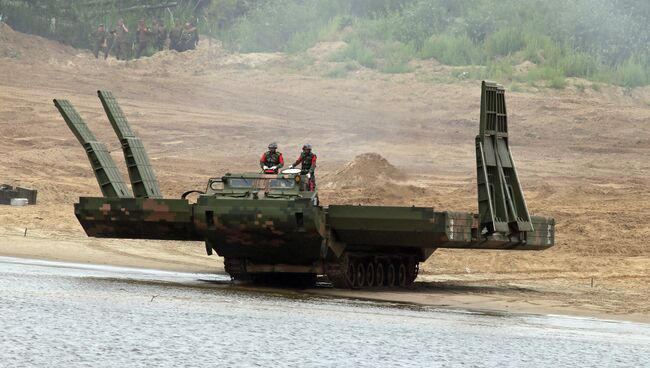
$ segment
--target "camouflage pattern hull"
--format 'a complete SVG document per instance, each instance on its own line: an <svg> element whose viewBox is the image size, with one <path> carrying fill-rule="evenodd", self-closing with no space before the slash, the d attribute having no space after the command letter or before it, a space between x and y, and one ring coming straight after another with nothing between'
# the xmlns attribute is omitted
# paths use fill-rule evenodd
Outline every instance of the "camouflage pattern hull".
<svg viewBox="0 0 650 368"><path fill-rule="evenodd" d="M204 237L211 247L222 257L235 258L246 258L256 263L271 264L310 264L320 259L322 241L325 231L325 219L321 207L315 206L308 200L279 201L275 199L227 199L215 197L201 197L194 208L195 217L194 221L195 227Z"/></svg>
<svg viewBox="0 0 650 368"><path fill-rule="evenodd" d="M75 214L88 236L102 238L154 239L163 240L203 240L203 238L196 230L193 223L193 209L187 200L181 199L120 198L92 197L81 197L75 207Z"/></svg>

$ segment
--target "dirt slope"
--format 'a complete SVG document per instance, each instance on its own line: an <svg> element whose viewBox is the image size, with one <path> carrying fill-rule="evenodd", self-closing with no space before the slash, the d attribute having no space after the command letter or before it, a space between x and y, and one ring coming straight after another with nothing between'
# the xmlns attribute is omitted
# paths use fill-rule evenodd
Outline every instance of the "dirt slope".
<svg viewBox="0 0 650 368"><path fill-rule="evenodd" d="M323 59L301 73L292 69L295 59L278 54L237 55L226 52L215 42L202 42L200 49L182 54L167 51L138 61L95 60L89 52L76 50L42 38L20 34L0 24L0 138L3 144L0 160L0 183L31 185L39 190L40 205L27 208L0 207L0 235L18 236L28 227L30 236L84 243L88 240L72 214L72 205L78 196L100 194L83 151L54 108L52 98L67 98L74 104L98 137L108 145L120 167L123 161L119 143L106 120L95 92L98 88L114 91L135 130L143 139L167 196L177 196L185 190L204 187L206 178L230 170L255 170L257 159L269 141L277 141L288 160L297 156L303 143L310 142L318 156L322 203L418 204L459 211L476 211L474 140L478 123L480 90L478 82L436 83L448 77L448 68L423 63L414 74L386 75L367 70L355 71L343 80L322 77L331 63ZM546 275L551 278L601 277L611 283L611 288L650 281L650 220L650 93L648 89L626 90L614 87L582 90L570 87L562 91L508 92L511 144L531 212L557 218L557 247L542 253L440 251L423 268L424 273L465 276L483 275L483 279ZM103 246L144 257L128 245L145 246L140 242L107 242ZM385 179L366 175L357 180L370 161L374 171L391 172ZM196 261L207 266L217 262L206 257ZM370 151L381 154L357 157ZM648 287L636 290L648 295Z"/></svg>

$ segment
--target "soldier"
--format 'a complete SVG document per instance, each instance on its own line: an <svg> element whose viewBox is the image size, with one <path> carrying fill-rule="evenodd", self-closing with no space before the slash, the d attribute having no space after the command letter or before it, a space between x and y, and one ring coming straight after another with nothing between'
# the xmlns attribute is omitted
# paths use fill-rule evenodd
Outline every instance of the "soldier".
<svg viewBox="0 0 650 368"><path fill-rule="evenodd" d="M136 59L141 57L142 54L150 44L152 37L152 30L146 24L144 20L139 20L138 27L136 33L136 41L137 45L136 54Z"/></svg>
<svg viewBox="0 0 650 368"><path fill-rule="evenodd" d="M195 49L198 43L198 34L197 27L193 26L191 22L186 22L184 27L182 30L179 43L180 43L179 51L186 51L191 49Z"/></svg>
<svg viewBox="0 0 650 368"><path fill-rule="evenodd" d="M169 35L170 42L169 49L172 50L180 51L180 41L182 30L182 25L179 24L174 27L170 30Z"/></svg>
<svg viewBox="0 0 650 368"><path fill-rule="evenodd" d="M115 35L114 44L116 56L118 60L125 60L128 58L129 50L129 31L124 23L123 19L119 19L118 24Z"/></svg>
<svg viewBox="0 0 650 368"><path fill-rule="evenodd" d="M107 47L104 54L104 59L107 59L108 56L115 47L116 43L116 37L117 31L113 28L109 33L108 37L107 38Z"/></svg>
<svg viewBox="0 0 650 368"><path fill-rule="evenodd" d="M283 157L281 153L277 151L277 143L273 142L268 145L268 151L262 154L260 161L260 165L264 173L271 174L277 174L279 169L283 167L284 163Z"/></svg>
<svg viewBox="0 0 650 368"><path fill-rule="evenodd" d="M298 159L288 168L294 168L301 162L301 175L306 175L307 179L306 186L307 184L307 190L312 191L315 189L315 172L317 157L312 151L311 144L306 144L302 146L302 151Z"/></svg>
<svg viewBox="0 0 650 368"><path fill-rule="evenodd" d="M167 38L168 33L166 28L163 22L159 21L157 25L157 29L155 33L155 47L159 50L157 51L162 51L164 48L165 42Z"/></svg>
<svg viewBox="0 0 650 368"><path fill-rule="evenodd" d="M191 36L190 43L191 49L195 49L198 45L199 41L199 37L198 28L193 21L191 24L191 31L190 29Z"/></svg>
<svg viewBox="0 0 650 368"><path fill-rule="evenodd" d="M98 57L100 49L106 54L108 49L107 44L107 33L104 24L99 24L98 28L91 35L94 43L93 46L93 53L96 59Z"/></svg>

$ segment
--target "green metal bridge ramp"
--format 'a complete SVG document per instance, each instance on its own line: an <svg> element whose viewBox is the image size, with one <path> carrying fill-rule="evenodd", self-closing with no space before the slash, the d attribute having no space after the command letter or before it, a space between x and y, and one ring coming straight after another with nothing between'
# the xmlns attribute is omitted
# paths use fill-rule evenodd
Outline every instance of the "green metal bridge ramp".
<svg viewBox="0 0 650 368"><path fill-rule="evenodd" d="M123 151L131 184L135 197L152 198L162 198L159 183L142 142L135 134L131 128L126 117L113 94L108 91L98 91L98 96L101 102L109 120L122 146Z"/></svg>
<svg viewBox="0 0 650 368"><path fill-rule="evenodd" d="M104 197L129 198L133 197L126 183L120 174L112 157L104 144L99 142L69 101L56 99L53 102L64 119L67 125L84 148L86 152Z"/></svg>
<svg viewBox="0 0 650 368"><path fill-rule="evenodd" d="M481 110L479 134L475 139L476 149L479 213L481 232L489 234L496 232L507 234L530 231L534 229L518 177L514 161L510 152L508 141L508 125L505 98L505 91L503 87L494 83L483 81L482 86Z"/></svg>

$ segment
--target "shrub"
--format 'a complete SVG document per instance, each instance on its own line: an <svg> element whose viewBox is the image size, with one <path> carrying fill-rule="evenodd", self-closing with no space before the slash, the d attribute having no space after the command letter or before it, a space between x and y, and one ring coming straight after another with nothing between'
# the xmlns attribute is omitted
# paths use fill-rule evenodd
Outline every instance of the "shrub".
<svg viewBox="0 0 650 368"><path fill-rule="evenodd" d="M467 35L457 36L446 34L441 35L432 37L423 44L422 48L418 54L419 57L424 59L433 58L444 64L453 65L469 65L478 63L484 58L480 50Z"/></svg>
<svg viewBox="0 0 650 368"><path fill-rule="evenodd" d="M334 54L331 59L333 61L339 61L352 60L357 61L361 65L365 67L371 68L375 68L377 65L375 52L361 43L360 41L354 41L342 50Z"/></svg>
<svg viewBox="0 0 650 368"><path fill-rule="evenodd" d="M346 76L349 70L348 69L346 65L342 64L338 64L328 71L325 75L326 77L331 78L342 78Z"/></svg>
<svg viewBox="0 0 650 368"><path fill-rule="evenodd" d="M598 72L600 65L593 56L578 52L567 52L558 62L557 68L561 70L566 77L592 77Z"/></svg>
<svg viewBox="0 0 650 368"><path fill-rule="evenodd" d="M512 28L504 28L489 35L485 40L485 49L488 56L493 57L506 56L521 50L526 46L526 40L524 35L516 29Z"/></svg>
<svg viewBox="0 0 650 368"><path fill-rule="evenodd" d="M564 89L566 86L566 79L562 76L558 75L550 79L549 83L549 87L557 89Z"/></svg>
<svg viewBox="0 0 650 368"><path fill-rule="evenodd" d="M387 43L381 50L380 54L382 61L380 70L385 73L405 73L412 72L414 69L408 65L408 62L414 58L415 51L413 46L406 45L400 42L395 41Z"/></svg>
<svg viewBox="0 0 650 368"><path fill-rule="evenodd" d="M613 68L605 74L606 76L606 80L612 83L628 87L644 86L650 84L650 74L647 68L647 62L645 65L638 61L636 57L631 57L620 65Z"/></svg>
<svg viewBox="0 0 650 368"><path fill-rule="evenodd" d="M283 51L298 51L306 49L318 41L319 31L325 27L336 15L342 13L342 5L336 1L305 0L300 2L289 0L267 1L250 11L237 22L225 35L232 46L242 52Z"/></svg>

